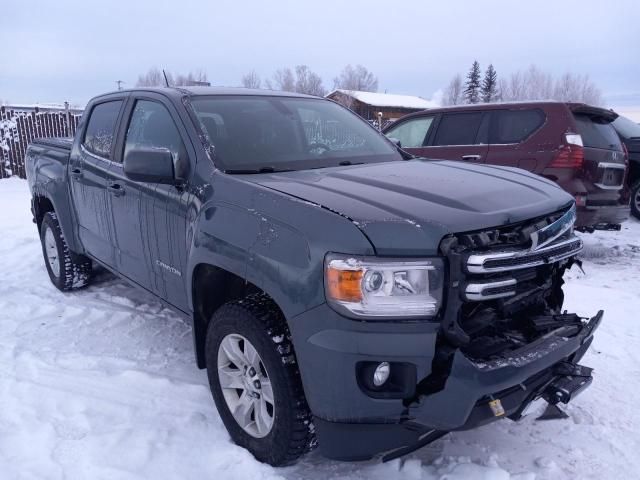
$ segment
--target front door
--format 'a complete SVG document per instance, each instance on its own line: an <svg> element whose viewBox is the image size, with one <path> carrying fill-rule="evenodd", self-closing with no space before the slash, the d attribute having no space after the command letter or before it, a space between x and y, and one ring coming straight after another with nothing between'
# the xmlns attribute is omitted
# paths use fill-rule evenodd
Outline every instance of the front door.
<svg viewBox="0 0 640 480"><path fill-rule="evenodd" d="M141 149L165 149L171 152L175 160L188 156L182 136L177 126L178 119L173 117L166 106L158 99L144 97L135 99L127 126L119 162L112 171L111 182L123 191L121 195L113 199L114 205L113 212L116 235L118 270L124 275L167 300L176 307L187 310L187 294L184 280L188 247L186 217L189 194L185 185L167 185L133 181L125 176L123 162L129 152Z"/></svg>
<svg viewBox="0 0 640 480"><path fill-rule="evenodd" d="M108 187L108 180L113 163L112 160L116 125L124 102L120 98L96 104L90 111L80 147L72 155L70 159L69 171L72 193L78 221L78 235L87 253L110 266L115 266L115 255L114 251L115 235L109 212L110 191Z"/></svg>

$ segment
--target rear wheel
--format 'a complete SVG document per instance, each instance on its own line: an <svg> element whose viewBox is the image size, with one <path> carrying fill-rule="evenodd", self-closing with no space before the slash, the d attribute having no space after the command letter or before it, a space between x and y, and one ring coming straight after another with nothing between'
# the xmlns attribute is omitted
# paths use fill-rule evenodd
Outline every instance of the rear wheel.
<svg viewBox="0 0 640 480"><path fill-rule="evenodd" d="M40 235L45 263L51 281L59 290L66 291L82 287L88 284L91 276L92 266L90 259L82 255L75 255L70 252L65 240L55 212L47 212L44 216L41 224Z"/></svg>
<svg viewBox="0 0 640 480"><path fill-rule="evenodd" d="M264 294L256 294L224 305L215 312L209 324L206 342L206 360L209 383L218 411L233 441L248 450L260 461L276 466L292 464L315 444L310 414L304 395L285 319L276 305Z"/></svg>
<svg viewBox="0 0 640 480"><path fill-rule="evenodd" d="M640 179L632 186L631 193L631 212L636 218L640 220Z"/></svg>

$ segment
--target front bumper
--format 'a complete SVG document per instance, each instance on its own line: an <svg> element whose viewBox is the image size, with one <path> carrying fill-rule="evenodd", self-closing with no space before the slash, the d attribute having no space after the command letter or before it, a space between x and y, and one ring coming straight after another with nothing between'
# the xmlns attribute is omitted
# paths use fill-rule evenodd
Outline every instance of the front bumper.
<svg viewBox="0 0 640 480"><path fill-rule="evenodd" d="M432 394L419 396L410 403L397 399L372 398L360 388L356 379L356 364L363 361L385 361L415 364L416 384L431 373L439 324L430 322L401 323L379 322L356 322L342 318L324 304L294 318L290 324L307 399L314 416L321 451L326 457L343 460L358 460L370 458L382 452L411 447L448 431L470 429L505 416L517 416L527 404L544 393L544 389L560 377L553 370L561 362L577 363L586 351L602 318L602 311L592 318L577 332L568 337L556 330L501 360L483 363L473 362L458 350L454 354L450 373L442 390ZM488 403L496 398L501 400L503 413L497 416Z"/></svg>

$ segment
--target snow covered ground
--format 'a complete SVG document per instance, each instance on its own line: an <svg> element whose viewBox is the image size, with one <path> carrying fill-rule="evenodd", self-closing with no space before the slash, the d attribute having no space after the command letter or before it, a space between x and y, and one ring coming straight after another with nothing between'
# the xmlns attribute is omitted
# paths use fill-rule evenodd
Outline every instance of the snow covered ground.
<svg viewBox="0 0 640 480"><path fill-rule="evenodd" d="M315 452L295 466L278 470L256 462L247 452L231 443L214 407L204 372L196 369L193 358L190 326L149 296L139 292L105 272L86 290L63 295L48 281L35 228L31 222L26 181L11 179L0 182L0 479L219 479L353 479L389 480L398 479L480 479L499 480L640 478L640 414L636 402L640 395L640 222L629 221L620 232L603 232L585 236L584 274L572 270L566 289L568 309L586 316L604 308L606 317L593 345L582 363L595 368L595 383L567 409L570 420L537 422L530 416L518 424L504 420L471 432L452 434L411 456L384 465L376 462L349 464L326 461Z"/></svg>

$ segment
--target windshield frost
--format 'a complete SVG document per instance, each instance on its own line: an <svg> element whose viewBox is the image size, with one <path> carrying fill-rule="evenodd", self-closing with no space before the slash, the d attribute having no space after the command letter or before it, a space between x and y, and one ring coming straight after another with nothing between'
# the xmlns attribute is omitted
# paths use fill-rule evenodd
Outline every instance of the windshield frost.
<svg viewBox="0 0 640 480"><path fill-rule="evenodd" d="M250 170L269 169L280 170L316 168L348 164L401 160L399 153L386 139L353 113L327 100L290 97L264 96L211 96L194 98L192 103L203 129L215 148L215 163L224 170Z"/></svg>

